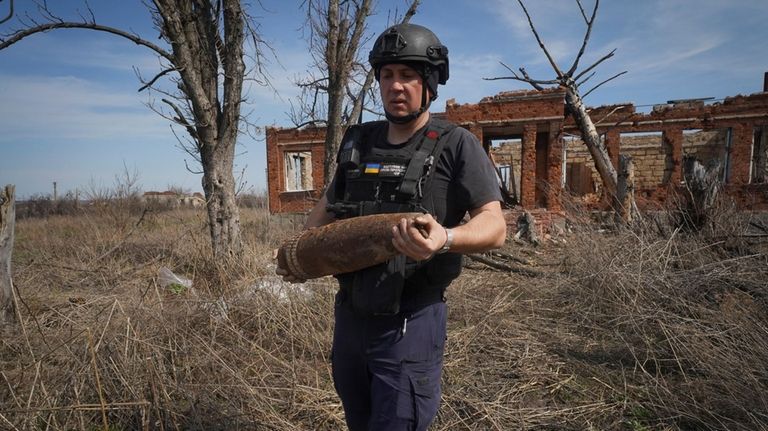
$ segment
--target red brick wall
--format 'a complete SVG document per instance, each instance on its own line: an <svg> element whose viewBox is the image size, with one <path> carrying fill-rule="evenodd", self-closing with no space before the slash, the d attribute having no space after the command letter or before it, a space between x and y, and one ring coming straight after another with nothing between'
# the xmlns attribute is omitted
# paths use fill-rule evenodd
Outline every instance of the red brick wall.
<svg viewBox="0 0 768 431"><path fill-rule="evenodd" d="M549 129L549 137L547 159L547 175L546 180L549 185L555 184L558 185L562 183L563 173L563 152L562 129L562 122L551 122ZM547 208L553 211L560 211L561 207L559 193L549 193L547 200Z"/></svg>
<svg viewBox="0 0 768 431"><path fill-rule="evenodd" d="M732 130L731 156L729 170L729 174L728 183L739 185L748 184L750 179L750 173L752 149L752 144L754 133L754 127L753 123L745 122L740 122L733 125Z"/></svg>
<svg viewBox="0 0 768 431"><path fill-rule="evenodd" d="M324 188L323 171L325 128L290 129L268 128L266 133L267 153L267 177L269 204L269 209L271 213L294 212L304 212L309 211L320 197ZM285 152L311 151L313 189L302 191L286 191L285 176Z"/></svg>
<svg viewBox="0 0 768 431"><path fill-rule="evenodd" d="M521 190L520 203L525 208L534 208L536 204L536 146L537 128L535 124L526 124L523 129L523 133L521 155Z"/></svg>
<svg viewBox="0 0 768 431"><path fill-rule="evenodd" d="M682 178L682 171L683 133L682 128L672 127L662 132L662 144L664 151L665 158L664 169L664 175L662 179L662 183L667 184L679 184Z"/></svg>
<svg viewBox="0 0 768 431"><path fill-rule="evenodd" d="M606 133L606 145L613 164L617 167L619 153L628 152L638 159L645 158L647 167L636 173L637 178L647 178L642 193L649 204L666 202L669 188L665 184L675 187L682 178L681 165L682 155L691 153L714 156L724 148L712 144L686 148L684 130L697 129L707 131L730 130L731 141L728 191L743 205L761 205L768 201L763 189L749 185L752 144L755 127L768 125L768 92L730 97L721 102L708 105L701 101L656 106L650 113L638 113L632 104L615 105L589 108L599 133ZM571 117L564 120L564 92L558 88L541 92L535 91L506 92L482 99L479 103L460 105L449 99L445 113L434 114L469 129L482 142L501 136L522 136L520 195L522 206L530 209L536 207L536 181L547 181L551 194L545 201L549 209L559 209L559 201L553 197L562 192L562 132L572 135L579 133ZM324 188L322 172L324 129L267 129L268 183L271 212L302 211L309 210ZM284 153L292 148L309 148L312 152L314 189L308 192L284 193ZM660 144L655 148L645 149L631 148L620 135L636 132L661 132ZM536 177L536 134L549 131L549 140L545 160L546 172ZM573 154L569 143L567 161L573 161L579 154ZM591 156L585 155L584 162L591 166Z"/></svg>
<svg viewBox="0 0 768 431"><path fill-rule="evenodd" d="M505 92L492 97L487 97L476 104L457 104L451 99L446 104L445 116L449 120L462 125L469 123L481 125L485 123L516 121L526 120L535 122L550 118L562 119L564 112L563 104L564 91L557 89L541 92L533 90L527 91Z"/></svg>

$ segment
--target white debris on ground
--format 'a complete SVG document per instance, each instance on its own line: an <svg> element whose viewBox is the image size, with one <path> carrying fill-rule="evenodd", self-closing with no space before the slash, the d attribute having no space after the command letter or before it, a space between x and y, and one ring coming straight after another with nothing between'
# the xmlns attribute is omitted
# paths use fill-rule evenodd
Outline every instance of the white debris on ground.
<svg viewBox="0 0 768 431"><path fill-rule="evenodd" d="M266 268L268 275L258 277L246 288L228 292L228 294L217 299L202 299L194 289L192 280L180 275L176 274L167 267L161 267L158 273L157 283L160 287L173 293L200 302L201 308L211 315L215 320L227 320L230 306L253 299L254 295L268 295L280 303L289 303L293 301L309 301L315 293L327 289L332 289L336 284L331 277L309 280L304 283L291 283L283 281L282 277L275 274L275 264L268 264Z"/></svg>
<svg viewBox="0 0 768 431"><path fill-rule="evenodd" d="M282 277L274 274L275 264L268 264L266 270L273 275L268 275L257 278L255 282L251 285L254 290L266 292L274 296L281 301L288 301L293 297L297 297L303 299L309 299L315 290L328 287L329 283L327 279L319 279L309 280L303 283L291 283L283 281Z"/></svg>

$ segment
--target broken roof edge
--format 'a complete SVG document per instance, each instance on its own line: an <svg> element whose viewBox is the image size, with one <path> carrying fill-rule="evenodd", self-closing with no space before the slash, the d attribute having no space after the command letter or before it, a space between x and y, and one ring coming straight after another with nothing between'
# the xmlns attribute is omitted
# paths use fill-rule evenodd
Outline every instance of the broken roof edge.
<svg viewBox="0 0 768 431"><path fill-rule="evenodd" d="M281 126L273 124L265 127L265 130L281 131L292 130L308 131L313 130L322 130L326 129L326 125L325 121L318 121L316 122L309 123L298 126Z"/></svg>
<svg viewBox="0 0 768 431"><path fill-rule="evenodd" d="M537 90L533 89L529 90L522 90L502 91L493 96L489 96L483 97L478 103L469 103L461 104L457 103L455 98L446 99L446 107L469 106L479 104L502 102L521 100L559 98L565 98L565 89L558 87L551 87L543 90Z"/></svg>

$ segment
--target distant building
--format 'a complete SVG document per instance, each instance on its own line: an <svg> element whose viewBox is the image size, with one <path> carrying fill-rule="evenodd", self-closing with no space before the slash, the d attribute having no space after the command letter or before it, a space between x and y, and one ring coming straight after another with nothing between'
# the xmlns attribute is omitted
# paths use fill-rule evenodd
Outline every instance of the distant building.
<svg viewBox="0 0 768 431"><path fill-rule="evenodd" d="M182 194L172 191L166 191L162 192L154 191L147 191L142 196L142 200L147 203L151 203L153 202L173 207L191 207L195 208L205 206L205 198L201 193L197 192L190 195L186 194Z"/></svg>

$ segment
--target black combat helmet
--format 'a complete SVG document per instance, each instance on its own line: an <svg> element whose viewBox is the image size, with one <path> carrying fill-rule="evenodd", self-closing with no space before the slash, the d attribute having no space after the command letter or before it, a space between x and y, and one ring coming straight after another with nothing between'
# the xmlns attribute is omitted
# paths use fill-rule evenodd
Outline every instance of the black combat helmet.
<svg viewBox="0 0 768 431"><path fill-rule="evenodd" d="M386 112L388 120L398 123L406 123L412 121L428 108L428 103L437 97L437 85L447 83L449 73L448 48L442 44L434 33L425 27L413 24L398 24L387 29L377 38L372 49L369 54L369 62L374 69L377 81L379 80L381 67L386 64L396 63L409 65L420 74L425 85L422 96L422 102L420 110L403 117L395 117ZM427 101L426 90L427 86L431 91L432 97Z"/></svg>

